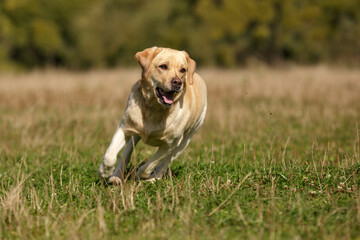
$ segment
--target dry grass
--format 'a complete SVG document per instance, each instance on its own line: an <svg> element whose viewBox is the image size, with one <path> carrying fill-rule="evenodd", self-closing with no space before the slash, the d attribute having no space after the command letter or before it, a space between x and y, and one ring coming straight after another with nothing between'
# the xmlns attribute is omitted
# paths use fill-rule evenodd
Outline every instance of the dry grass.
<svg viewBox="0 0 360 240"><path fill-rule="evenodd" d="M103 186L97 182L96 170L102 156L121 117L131 85L138 79L141 71L132 69L72 73L61 71L41 71L24 74L0 74L0 238L91 238L112 238L116 236L134 238L234 238L326 238L331 239L360 237L360 196L358 191L360 162L359 128L360 118L360 70L318 66L314 67L292 67L284 69L255 68L236 70L222 70L204 69L199 71L207 83L209 106L205 125L195 137L189 148L172 167L173 174L157 184L128 182L117 188ZM131 163L136 164L151 155L153 149L140 144Z"/></svg>

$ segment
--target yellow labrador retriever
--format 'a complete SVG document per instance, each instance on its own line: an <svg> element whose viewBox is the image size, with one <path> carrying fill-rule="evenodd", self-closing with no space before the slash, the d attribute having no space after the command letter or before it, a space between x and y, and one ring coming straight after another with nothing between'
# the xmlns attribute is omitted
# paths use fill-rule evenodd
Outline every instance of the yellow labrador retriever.
<svg viewBox="0 0 360 240"><path fill-rule="evenodd" d="M121 122L116 131L99 167L98 172L99 177L107 179L109 183L118 184L124 179L124 173L134 147L140 139L146 144L158 147L157 152L143 165L136 172L136 179L156 180L161 178L166 172L171 162L179 156L188 145L194 134L203 123L207 108L207 93L206 86L202 78L195 72L196 64L185 51L179 51L167 48L152 47L139 52L135 56L142 69L142 77L132 88ZM118 153L126 145L115 171L114 170Z"/></svg>

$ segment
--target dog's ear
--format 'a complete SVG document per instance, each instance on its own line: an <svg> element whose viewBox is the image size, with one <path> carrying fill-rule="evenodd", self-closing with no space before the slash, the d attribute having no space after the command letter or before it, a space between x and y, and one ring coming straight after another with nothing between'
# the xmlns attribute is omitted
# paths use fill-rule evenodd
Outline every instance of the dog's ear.
<svg viewBox="0 0 360 240"><path fill-rule="evenodd" d="M187 62L188 69L187 72L187 81L191 86L193 83L193 78L195 71L196 67L196 63L193 59L192 60L189 56L187 52L183 51L183 52L185 55Z"/></svg>
<svg viewBox="0 0 360 240"><path fill-rule="evenodd" d="M155 46L154 47L148 48L140 52L137 52L135 55L136 60L137 60L141 67L144 75L148 70L153 58L161 51L161 50L162 49Z"/></svg>

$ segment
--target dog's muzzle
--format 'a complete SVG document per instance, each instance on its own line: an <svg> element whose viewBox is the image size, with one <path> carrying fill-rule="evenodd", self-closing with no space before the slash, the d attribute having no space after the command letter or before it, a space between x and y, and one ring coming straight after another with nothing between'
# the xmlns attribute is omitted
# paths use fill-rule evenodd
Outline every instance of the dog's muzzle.
<svg viewBox="0 0 360 240"><path fill-rule="evenodd" d="M174 96L176 91L168 91L168 92L158 87L156 89L156 94L159 99L160 102L166 106L171 106L173 104L174 100Z"/></svg>
<svg viewBox="0 0 360 240"><path fill-rule="evenodd" d="M179 92L181 90L182 84L182 80L178 78L173 78L171 81L172 88L174 91Z"/></svg>

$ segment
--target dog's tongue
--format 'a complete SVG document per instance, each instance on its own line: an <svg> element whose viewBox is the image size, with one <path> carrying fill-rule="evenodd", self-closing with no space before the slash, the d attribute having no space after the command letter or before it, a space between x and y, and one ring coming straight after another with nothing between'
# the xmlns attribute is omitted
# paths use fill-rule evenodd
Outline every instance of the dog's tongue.
<svg viewBox="0 0 360 240"><path fill-rule="evenodd" d="M172 104L174 99L174 97L173 93L165 93L163 96L163 98L164 102L168 104Z"/></svg>

